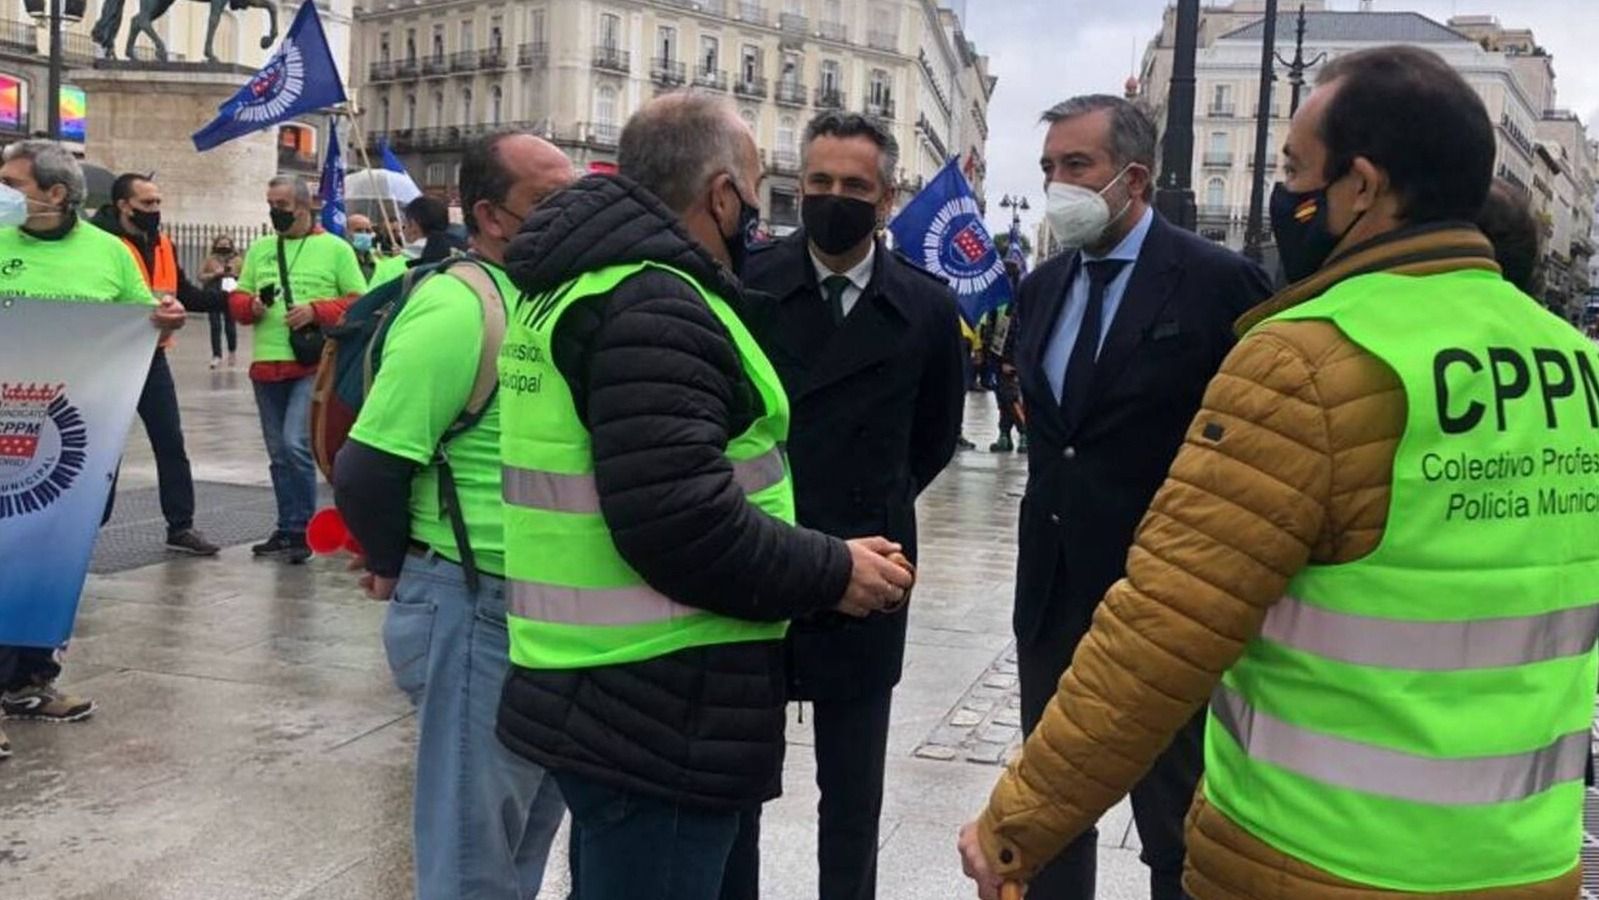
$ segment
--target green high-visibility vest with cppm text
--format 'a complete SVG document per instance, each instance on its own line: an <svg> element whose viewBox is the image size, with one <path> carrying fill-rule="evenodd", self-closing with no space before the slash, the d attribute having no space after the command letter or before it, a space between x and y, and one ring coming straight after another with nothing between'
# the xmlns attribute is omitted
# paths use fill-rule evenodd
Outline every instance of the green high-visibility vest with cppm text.
<svg viewBox="0 0 1599 900"><path fill-rule="evenodd" d="M1413 892L1465 891L1534 883L1564 875L1579 864L1585 770L1599 664L1599 359L1591 342L1491 272L1478 270L1422 277L1374 274L1353 278L1274 319L1325 319L1396 372L1404 387L1408 416L1396 454L1388 519L1380 545L1368 556L1348 564L1310 566L1298 574L1213 696L1206 738L1206 797L1236 824L1293 857L1360 884Z"/></svg>
<svg viewBox="0 0 1599 900"><path fill-rule="evenodd" d="M788 624L735 619L678 603L653 590L620 556L602 516L594 476L590 435L579 418L568 386L554 362L551 338L563 314L582 298L608 293L628 278L649 268L670 272L693 286L731 336L746 373L758 392L764 411L748 429L730 441L725 451L734 479L754 506L789 525L796 521L793 491L783 451L789 428L789 402L774 368L727 302L681 271L654 262L609 267L583 275L549 292L521 298L509 327L499 360L507 598L511 662L532 669L571 669L622 664L655 658L695 646L782 639Z"/></svg>

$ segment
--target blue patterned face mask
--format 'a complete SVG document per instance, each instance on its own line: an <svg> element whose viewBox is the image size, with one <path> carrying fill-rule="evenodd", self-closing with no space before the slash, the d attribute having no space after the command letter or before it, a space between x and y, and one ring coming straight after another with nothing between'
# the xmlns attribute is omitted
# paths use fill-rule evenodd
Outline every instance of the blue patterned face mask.
<svg viewBox="0 0 1599 900"><path fill-rule="evenodd" d="M7 185L0 184L0 226L8 227L21 225L26 222L28 214L28 198L18 190Z"/></svg>

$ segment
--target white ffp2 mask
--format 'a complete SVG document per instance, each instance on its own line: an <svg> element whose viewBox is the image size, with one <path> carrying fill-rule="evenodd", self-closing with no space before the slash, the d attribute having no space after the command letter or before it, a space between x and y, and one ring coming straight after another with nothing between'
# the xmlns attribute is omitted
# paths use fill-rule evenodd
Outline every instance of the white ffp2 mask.
<svg viewBox="0 0 1599 900"><path fill-rule="evenodd" d="M1130 168L1130 163L1099 191L1075 185L1052 182L1047 187L1046 214L1052 233L1066 247L1079 248L1092 244L1100 238L1112 222L1124 215L1131 204L1131 197L1113 217L1103 194L1120 180Z"/></svg>

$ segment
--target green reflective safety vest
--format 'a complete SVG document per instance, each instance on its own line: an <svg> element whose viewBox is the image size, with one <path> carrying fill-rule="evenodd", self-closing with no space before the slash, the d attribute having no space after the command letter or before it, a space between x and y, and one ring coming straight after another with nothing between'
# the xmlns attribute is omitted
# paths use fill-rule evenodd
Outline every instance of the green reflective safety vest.
<svg viewBox="0 0 1599 900"><path fill-rule="evenodd" d="M606 666L656 658L695 646L782 639L788 624L734 619L678 603L654 591L620 556L601 513L594 477L590 434L579 419L567 382L554 363L551 338L562 315L582 298L608 293L630 276L654 267L692 284L732 337L746 374L759 392L764 413L725 448L737 482L753 505L787 524L795 521L794 496L783 449L789 431L789 401L774 368L727 302L681 271L654 262L607 267L581 276L547 293L523 297L510 324L499 361L506 563L511 661L524 669L564 669Z"/></svg>
<svg viewBox="0 0 1599 900"><path fill-rule="evenodd" d="M1312 565L1296 576L1212 698L1206 740L1206 797L1235 823L1284 853L1360 884L1414 892L1464 891L1533 883L1563 875L1579 864L1584 773L1599 665L1599 377L1594 345L1491 272L1466 271L1420 278L1381 274L1356 277L1274 319L1325 319L1392 368L1402 381L1409 411L1394 463L1390 512L1381 544L1369 556L1344 565Z"/></svg>

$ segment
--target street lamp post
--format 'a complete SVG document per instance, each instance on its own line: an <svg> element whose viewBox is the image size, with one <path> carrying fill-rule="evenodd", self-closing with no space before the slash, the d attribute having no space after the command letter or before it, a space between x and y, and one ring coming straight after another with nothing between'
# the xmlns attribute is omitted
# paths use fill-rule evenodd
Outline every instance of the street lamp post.
<svg viewBox="0 0 1599 900"><path fill-rule="evenodd" d="M1200 0L1177 0L1176 30L1167 124L1162 151L1161 170L1155 206L1168 221L1187 230L1194 230L1197 220L1192 186L1195 79Z"/></svg>
<svg viewBox="0 0 1599 900"><path fill-rule="evenodd" d="M1025 196L1018 195L1015 199L1007 194L1002 197L999 206L1004 209L1010 209L1012 213L1012 229L1019 233L1020 219L1020 213L1031 209Z"/></svg>
<svg viewBox="0 0 1599 900"><path fill-rule="evenodd" d="M29 15L38 20L44 20L48 30L49 57L46 106L48 135L51 140L60 141L61 137L60 95L64 65L64 54L62 29L63 23L80 21L86 10L86 0L48 0L48 10L45 5L46 0L25 0L24 6Z"/></svg>
<svg viewBox="0 0 1599 900"><path fill-rule="evenodd" d="M1305 71L1319 64L1327 58L1327 54L1323 51L1310 60L1305 60L1303 52L1307 21L1305 6L1301 3L1297 12L1295 51L1292 61L1284 60L1278 54L1277 61L1287 67L1291 91L1290 118L1296 113L1299 106Z"/></svg>
<svg viewBox="0 0 1599 900"><path fill-rule="evenodd" d="M1260 84L1257 105L1254 152L1248 171L1251 185L1249 210L1245 236L1244 255L1256 263L1262 262L1264 255L1262 249L1264 227L1263 222L1265 164L1272 111L1272 85L1275 78L1272 63L1275 53L1278 0L1266 0L1262 53L1259 76ZM1301 7L1301 22L1303 22L1303 7Z"/></svg>

